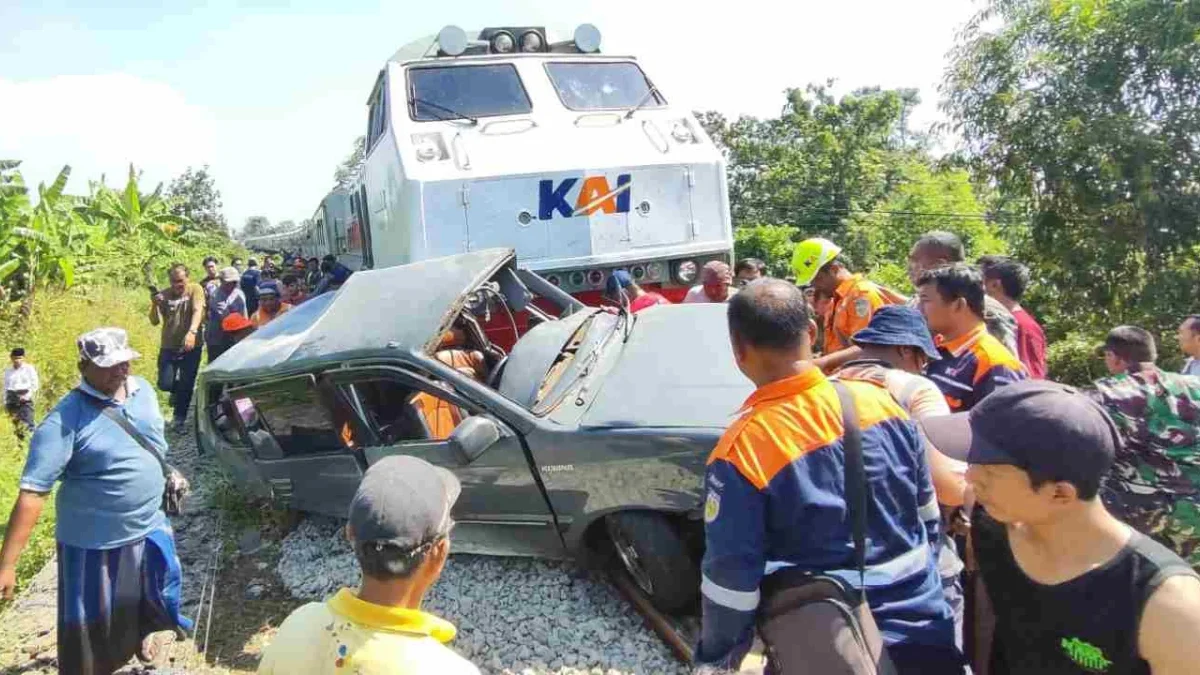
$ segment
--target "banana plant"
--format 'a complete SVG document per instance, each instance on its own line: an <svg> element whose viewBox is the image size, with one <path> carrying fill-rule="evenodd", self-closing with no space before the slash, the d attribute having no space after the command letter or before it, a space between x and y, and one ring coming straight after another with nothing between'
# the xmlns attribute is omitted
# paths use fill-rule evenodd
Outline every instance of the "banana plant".
<svg viewBox="0 0 1200 675"><path fill-rule="evenodd" d="M93 195L86 200L82 209L92 218L93 222L101 221L108 225L110 238L146 236L152 241L158 238L172 238L191 222L187 218L170 213L171 202L162 196L161 182L151 194L142 194L139 190L137 173L131 163L126 186L120 191L112 189L101 183L93 186Z"/></svg>

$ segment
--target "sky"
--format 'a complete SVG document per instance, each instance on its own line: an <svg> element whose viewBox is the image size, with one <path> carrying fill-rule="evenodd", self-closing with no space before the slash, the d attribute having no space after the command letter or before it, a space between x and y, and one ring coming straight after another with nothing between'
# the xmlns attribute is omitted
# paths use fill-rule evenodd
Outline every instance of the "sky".
<svg viewBox="0 0 1200 675"><path fill-rule="evenodd" d="M575 26L588 21L601 29L603 53L637 56L649 76L670 99L698 110L715 109L730 117L778 115L786 88L834 79L839 93L863 86L918 87L924 100L913 121L922 126L938 121L937 86L956 33L979 6L969 0L871 0L698 3L634 0L585 1L577 0L460 0L456 3L374 2L367 0L234 2L227 0L133 2L38 0L0 0L0 158L20 159L28 184L52 180L65 163L73 166L68 191L86 194L88 181L104 176L110 185L123 185L130 163L142 172L145 191L193 166L208 165L222 194L227 221L238 229L250 215L264 215L273 222L308 218L332 186L334 170L366 127L366 98L383 63L400 46L452 23L466 28L505 25Z"/></svg>

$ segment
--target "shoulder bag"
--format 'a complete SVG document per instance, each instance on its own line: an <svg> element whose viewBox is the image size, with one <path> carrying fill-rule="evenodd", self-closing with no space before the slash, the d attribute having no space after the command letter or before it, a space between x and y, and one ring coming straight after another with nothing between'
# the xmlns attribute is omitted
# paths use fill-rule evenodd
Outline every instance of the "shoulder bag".
<svg viewBox="0 0 1200 675"><path fill-rule="evenodd" d="M183 502L190 492L190 483L183 474L169 464L154 445L122 414L114 408L109 406L101 406L101 412L120 427L157 461L161 468L165 483L162 499L162 508L167 515L176 516L181 514ZM90 394L81 393L91 399Z"/></svg>
<svg viewBox="0 0 1200 675"><path fill-rule="evenodd" d="M896 671L889 657L865 596L866 525L869 487L864 466L861 432L852 396L842 382L833 381L842 409L844 432L845 499L853 536L854 562L860 575L860 588L856 589L837 577L790 568L781 569L763 580L763 603L758 612L758 630L766 646L766 654L772 672L784 675L894 675Z"/></svg>

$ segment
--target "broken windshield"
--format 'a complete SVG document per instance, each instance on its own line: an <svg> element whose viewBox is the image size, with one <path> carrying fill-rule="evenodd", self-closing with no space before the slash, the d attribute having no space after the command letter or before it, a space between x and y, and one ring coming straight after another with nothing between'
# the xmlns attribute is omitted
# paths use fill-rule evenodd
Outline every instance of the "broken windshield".
<svg viewBox="0 0 1200 675"><path fill-rule="evenodd" d="M532 106L515 67L510 64L491 64L487 65L425 67L409 69L409 105L412 118L417 121L432 121L445 120L449 117L460 116L465 119L530 113Z"/></svg>
<svg viewBox="0 0 1200 675"><path fill-rule="evenodd" d="M660 93L652 90L652 86L638 65L632 62L554 62L546 64L547 73L565 107L576 111L618 109L627 110L642 102L641 108L659 107L667 103Z"/></svg>

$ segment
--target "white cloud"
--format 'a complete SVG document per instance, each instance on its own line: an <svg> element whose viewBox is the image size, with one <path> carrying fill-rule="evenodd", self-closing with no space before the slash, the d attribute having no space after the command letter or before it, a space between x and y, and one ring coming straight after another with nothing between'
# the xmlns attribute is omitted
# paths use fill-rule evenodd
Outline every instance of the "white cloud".
<svg viewBox="0 0 1200 675"><path fill-rule="evenodd" d="M88 180L97 180L104 174L109 185L123 184L130 163L143 172L143 184L146 191L160 181L167 181L188 166L212 162L215 136L213 121L204 109L190 104L170 85L121 73L90 75L74 75L22 81L0 79L0 157L23 160L22 170L29 184L51 180L66 163L73 167L69 191L86 193Z"/></svg>

